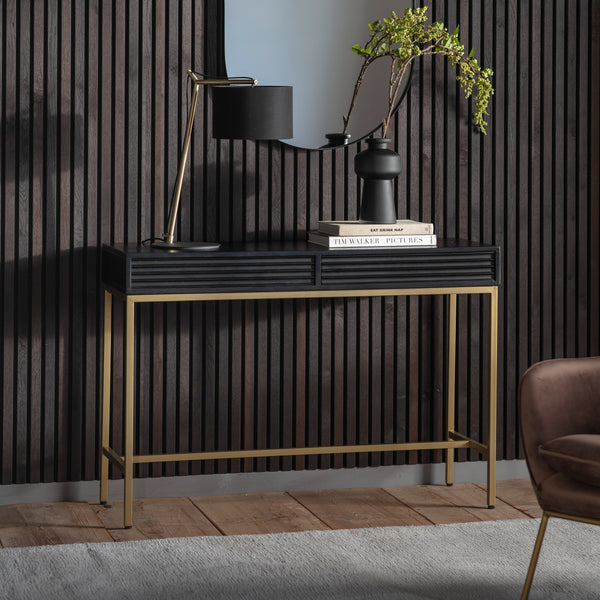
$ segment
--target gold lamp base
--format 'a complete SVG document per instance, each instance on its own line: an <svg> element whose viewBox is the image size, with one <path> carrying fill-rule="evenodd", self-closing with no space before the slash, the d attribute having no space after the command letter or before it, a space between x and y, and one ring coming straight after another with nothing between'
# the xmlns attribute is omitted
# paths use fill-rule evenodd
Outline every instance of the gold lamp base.
<svg viewBox="0 0 600 600"><path fill-rule="evenodd" d="M159 248L165 250L169 250L208 251L215 250L219 248L221 244L214 242L174 242L170 243L166 241L155 241L150 245L154 248Z"/></svg>

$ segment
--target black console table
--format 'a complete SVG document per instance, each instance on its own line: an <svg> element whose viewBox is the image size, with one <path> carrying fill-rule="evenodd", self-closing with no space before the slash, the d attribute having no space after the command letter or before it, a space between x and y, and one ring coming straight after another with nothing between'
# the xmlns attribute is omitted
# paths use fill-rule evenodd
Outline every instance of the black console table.
<svg viewBox="0 0 600 600"><path fill-rule="evenodd" d="M218 250L198 252L172 252L136 246L102 246L102 275L105 292L100 501L105 504L108 499L108 469L110 460L124 475L124 527L131 527L133 515L133 466L138 463L385 451L439 449L446 449L446 484L453 483L454 448L472 448L487 457L487 498L490 509L495 505L498 286L500 282L500 251L499 247L454 240L438 240L438 247L328 249L302 242L242 243L223 244ZM444 295L449 297L447 431L446 440L402 443L272 449L263 449L148 455L134 455L135 308L138 303L175 302L219 300L385 296L409 296L413 295ZM489 296L490 310L489 335L488 437L483 443L455 431L456 314L458 294L481 294ZM115 298L125 302L125 412L122 456L110 447L111 362L112 305Z"/></svg>

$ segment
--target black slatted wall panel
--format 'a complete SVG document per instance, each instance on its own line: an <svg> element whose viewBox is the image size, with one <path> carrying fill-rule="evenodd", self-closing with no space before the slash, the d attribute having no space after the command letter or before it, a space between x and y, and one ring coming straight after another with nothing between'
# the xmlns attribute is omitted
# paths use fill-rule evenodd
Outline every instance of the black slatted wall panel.
<svg viewBox="0 0 600 600"><path fill-rule="evenodd" d="M187 110L186 68L214 73L222 62L222 6L218 0L181 0L177 2L74 0L6 0L0 4L0 375L2 382L0 441L1 483L92 479L97 478L103 297L99 285L99 246L103 243L138 242L163 232ZM496 71L488 137L470 130L468 104L459 96L453 74L440 60L421 63L413 74L413 85L394 122L393 137L405 164L397 184L399 216L434 222L439 236L468 238L501 245L503 254L499 341L499 458L520 458L516 396L518 378L528 365L542 358L599 354L600 252L599 0L444 0L430 2L430 14L453 28L460 22L462 40ZM376 298L214 303L140 307L138 315L137 448L140 452L412 440L440 436L445 380L444 354L447 305L439 298L409 299ZM357 187L352 161L361 144L343 150L305 151L270 142L217 142L210 137L210 101L201 97L179 228L180 238L238 240L303 238L319 219L357 218ZM484 434L487 306L477 298L459 301L458 425L469 434ZM409 453L139 466L139 476L251 470L355 466L440 461L440 452ZM123 311L115 306L114 446L119 446L122 401ZM478 458L462 450L461 460Z"/></svg>

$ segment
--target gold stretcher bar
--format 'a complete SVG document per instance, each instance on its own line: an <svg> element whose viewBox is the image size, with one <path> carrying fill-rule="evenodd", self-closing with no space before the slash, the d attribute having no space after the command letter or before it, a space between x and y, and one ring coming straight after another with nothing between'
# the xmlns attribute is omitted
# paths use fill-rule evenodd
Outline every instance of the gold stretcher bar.
<svg viewBox="0 0 600 600"><path fill-rule="evenodd" d="M467 447L473 449L477 451L483 455L488 455L488 447L481 443L455 431L449 431L448 435L450 439L458 441L467 441L468 443Z"/></svg>
<svg viewBox="0 0 600 600"><path fill-rule="evenodd" d="M484 447L474 440L466 438L454 441L414 442L398 443L368 444L341 446L331 446L296 448L266 449L214 451L187 453L156 454L148 455L137 455L133 457L133 464L161 462L226 459L257 458L312 455L338 454L368 452L425 450L469 448L478 449ZM111 461L123 471L124 463L123 457L119 457L111 448L105 448L104 452Z"/></svg>

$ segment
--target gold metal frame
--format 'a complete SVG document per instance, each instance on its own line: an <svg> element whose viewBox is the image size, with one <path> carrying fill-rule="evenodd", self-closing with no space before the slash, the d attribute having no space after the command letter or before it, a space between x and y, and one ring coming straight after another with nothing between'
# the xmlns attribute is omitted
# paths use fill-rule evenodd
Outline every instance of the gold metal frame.
<svg viewBox="0 0 600 600"><path fill-rule="evenodd" d="M543 512L533 552L521 597L521 600L526 600L528 599L540 552L542 544L545 534L549 518L552 517L581 522L596 525L600 525L600 520L575 516L551 511L543 511Z"/></svg>
<svg viewBox="0 0 600 600"><path fill-rule="evenodd" d="M291 291L181 294L129 295L105 287L103 387L100 481L100 502L108 502L108 474L110 462L122 472L124 477L124 528L132 527L133 512L133 464L157 462L286 456L367 452L446 449L446 483L451 486L454 475L454 450L458 448L472 448L487 457L487 500L489 509L494 507L496 498L496 441L498 288L494 286L470 287L413 288L407 289ZM447 428L447 440L440 441L291 448L181 453L176 454L134 455L135 314L135 306L139 303L269 299L393 296L413 296L417 295L447 295L449 299ZM488 438L485 444L455 432L455 386L457 297L461 294L488 294L490 304L489 335ZM122 457L110 447L111 359L112 306L114 296L125 302L125 409L123 451Z"/></svg>

